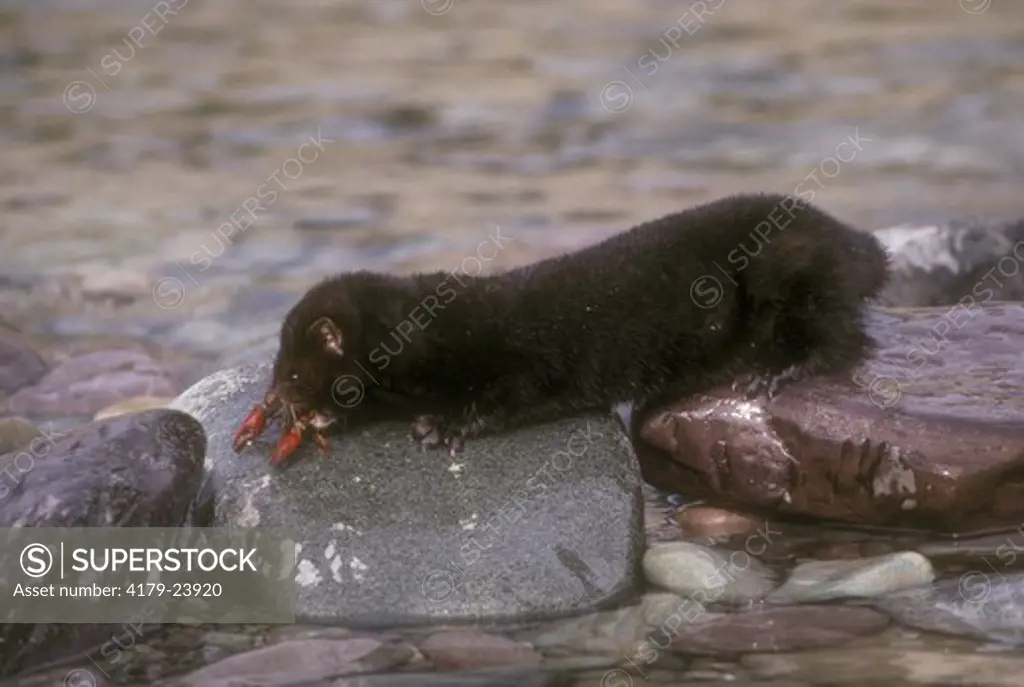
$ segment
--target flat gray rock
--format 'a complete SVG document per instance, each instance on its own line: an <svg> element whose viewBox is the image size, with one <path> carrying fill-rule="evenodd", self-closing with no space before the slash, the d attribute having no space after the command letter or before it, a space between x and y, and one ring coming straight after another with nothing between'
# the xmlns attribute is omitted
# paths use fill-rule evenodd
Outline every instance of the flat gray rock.
<svg viewBox="0 0 1024 687"><path fill-rule="evenodd" d="M580 612L613 602L634 591L643 545L641 480L632 447L617 421L609 417L580 417L470 443L456 460L442 451L423 451L407 439L408 423L375 423L333 437L333 454L323 457L309 441L283 471L269 467L268 456L279 434L276 426L238 456L231 449L232 434L267 388L270 365L225 369L197 383L171 405L200 419L208 438L206 496L212 500L215 526L289 528L299 540L297 614L299 621L354 626L387 626L463 619L520 620Z"/></svg>

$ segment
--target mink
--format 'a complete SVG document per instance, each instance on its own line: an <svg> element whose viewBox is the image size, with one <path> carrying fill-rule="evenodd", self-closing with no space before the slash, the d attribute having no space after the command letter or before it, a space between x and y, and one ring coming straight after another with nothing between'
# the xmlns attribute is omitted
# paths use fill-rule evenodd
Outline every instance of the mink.
<svg viewBox="0 0 1024 687"><path fill-rule="evenodd" d="M345 417L354 406L387 396L408 399L416 410L410 433L426 447L448 446L461 451L464 440L592 410L609 410L629 403L634 416L726 382L751 394L775 395L790 382L810 376L847 374L870 354L875 344L865 329L865 310L887 283L890 259L878 240L799 198L776 194L741 194L720 199L644 223L582 249L498 274L475 277L455 271L402 276L360 271L333 276L312 287L285 317L271 387L294 413L316 415L318 428Z"/></svg>

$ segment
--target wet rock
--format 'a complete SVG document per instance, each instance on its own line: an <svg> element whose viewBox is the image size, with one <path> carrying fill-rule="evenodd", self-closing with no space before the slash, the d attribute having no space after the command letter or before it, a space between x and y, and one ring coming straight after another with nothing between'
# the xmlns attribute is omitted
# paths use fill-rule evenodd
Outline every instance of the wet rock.
<svg viewBox="0 0 1024 687"><path fill-rule="evenodd" d="M122 415L156 409L166 408L174 399L174 397L142 396L127 399L113 404L104 408L95 414L94 420L99 420L106 419Z"/></svg>
<svg viewBox="0 0 1024 687"><path fill-rule="evenodd" d="M771 680L773 685L782 679L799 680L801 684L822 684L822 676L828 676L824 684L857 687L867 685L983 685L987 687L1012 687L1020 684L1020 675L1024 668L1024 659L1017 655L1002 655L990 653L978 653L974 647L957 647L946 650L897 645L888 647L840 647L790 654L757 654L744 657L740 664L762 679Z"/></svg>
<svg viewBox="0 0 1024 687"><path fill-rule="evenodd" d="M272 429L239 456L230 449L233 432L266 390L269 365L222 371L196 384L171 405L197 416L209 437L207 460L216 526L281 526L291 529L300 540L296 613L301 622L378 626L431 619L538 617L583 611L628 595L638 582L634 577L642 547L640 484L632 451L618 424L608 417L579 418L474 442L455 461L443 452L423 452L407 439L408 421L369 423L335 437L331 456L322 457L311 443L299 450L286 470L270 469L267 458L279 430Z"/></svg>
<svg viewBox="0 0 1024 687"><path fill-rule="evenodd" d="M976 562L989 567L986 561L994 555L997 559L996 569L1014 565L1020 552L1024 550L1024 525L1020 525L1013 532L1005 531L999 533L967 538L940 539L922 542L914 549L934 562L939 563L951 559L954 564L963 561L967 564L975 563L972 557L986 557Z"/></svg>
<svg viewBox="0 0 1024 687"><path fill-rule="evenodd" d="M413 648L403 645L385 645L374 639L355 638L343 640L311 640L283 642L230 657L168 682L168 687L231 687L237 685L299 685L346 675L384 670L406 663L416 653Z"/></svg>
<svg viewBox="0 0 1024 687"><path fill-rule="evenodd" d="M46 374L48 367L28 338L10 326L0 322L0 398L11 395L21 388L34 384Z"/></svg>
<svg viewBox="0 0 1024 687"><path fill-rule="evenodd" d="M53 369L34 385L20 390L9 399L9 406L13 412L33 416L92 415L106 406L133 396L174 396L177 392L172 381L172 375L143 351L131 349L121 349L96 352L75 357Z"/></svg>
<svg viewBox="0 0 1024 687"><path fill-rule="evenodd" d="M932 586L895 593L875 600L872 605L892 616L899 623L924 630L1020 646L1024 644L1024 573L1019 572L1000 574L999 567L993 568L981 562L977 568L964 573L957 578L942 581Z"/></svg>
<svg viewBox="0 0 1024 687"><path fill-rule="evenodd" d="M673 650L685 653L707 655L732 655L753 653L782 652L844 644L857 637L881 632L890 622L885 615L867 608L835 606L803 606L799 607L769 608L745 612L724 614L701 622L684 624L677 629L671 645Z"/></svg>
<svg viewBox="0 0 1024 687"><path fill-rule="evenodd" d="M867 559L849 560L811 561L797 565L783 585L767 596L767 601L780 604L813 602L845 598L858 598L873 597L910 588L926 585L934 580L935 573L928 559L916 552L903 552Z"/></svg>
<svg viewBox="0 0 1024 687"><path fill-rule="evenodd" d="M688 539L702 538L710 540L728 539L733 536L755 532L762 523L752 517L724 509L700 506L686 508L679 513L676 518L684 537Z"/></svg>
<svg viewBox="0 0 1024 687"><path fill-rule="evenodd" d="M892 259L893 275L881 298L883 303L893 306L928 306L955 305L968 297L968 304L996 301L1019 301L1024 299L1024 219L1006 223L957 222L944 225L891 227L874 232L890 252Z"/></svg>
<svg viewBox="0 0 1024 687"><path fill-rule="evenodd" d="M542 657L528 646L500 636L466 631L437 632L420 645L420 650L433 661L436 668L441 671L472 670L507 665L523 666L538 664Z"/></svg>
<svg viewBox="0 0 1024 687"><path fill-rule="evenodd" d="M205 439L200 424L182 412L162 410L86 424L61 435L48 435L30 442L29 449L0 457L0 527L174 527L192 523L188 520L189 508L200 487ZM91 649L124 628L112 625L22 625L0 625L0 677L59 658Z"/></svg>
<svg viewBox="0 0 1024 687"><path fill-rule="evenodd" d="M737 604L762 598L775 588L773 576L768 569L755 558L745 551L722 552L712 548L686 542L675 542L656 545L647 551L643 558L643 570L649 582L680 595L692 596L703 603L714 602Z"/></svg>
<svg viewBox="0 0 1024 687"><path fill-rule="evenodd" d="M275 643L286 641L312 639L346 639L352 637L352 630L341 627L320 626L295 624L273 627L265 634L266 643Z"/></svg>
<svg viewBox="0 0 1024 687"><path fill-rule="evenodd" d="M18 451L27 446L36 438L42 436L42 432L34 425L24 418L14 416L10 417L0 418L0 455Z"/></svg>
<svg viewBox="0 0 1024 687"><path fill-rule="evenodd" d="M229 653L236 653L252 649L256 638L249 634L220 631L211 631L203 634L201 643L207 647L214 647L225 650Z"/></svg>
<svg viewBox="0 0 1024 687"><path fill-rule="evenodd" d="M46 435L30 443L28 450L0 457L7 491L0 503L0 526L99 527L168 527L182 524L186 507L198 491L205 440L200 426L185 414L173 411L150 411L139 415L86 424L63 434Z"/></svg>
<svg viewBox="0 0 1024 687"><path fill-rule="evenodd" d="M542 630L530 639L531 644L548 655L561 655L594 654L611 657L612 664L619 662L623 655L630 656L638 655L647 645L649 635L655 631L670 632L681 625L716 616L708 613L700 602L692 597L659 592L643 595L637 604L616 610L599 612L563 621Z"/></svg>
<svg viewBox="0 0 1024 687"><path fill-rule="evenodd" d="M453 674L439 673L401 673L364 675L336 680L330 683L332 687L546 687L566 684L557 673L532 671L528 672L513 671L509 672L504 671L497 673L489 671L480 674L466 673Z"/></svg>
<svg viewBox="0 0 1024 687"><path fill-rule="evenodd" d="M967 532L984 528L1014 526L1024 520L1024 369L1018 364L1024 340L1024 305L990 304L971 308L878 309L870 314L870 330L881 346L878 352L848 379L812 379L787 387L771 401L745 399L723 387L694 397L648 419L642 429L643 442L662 451L638 448L646 479L657 486L677 492L701 494L789 514L868 524L950 532Z"/></svg>

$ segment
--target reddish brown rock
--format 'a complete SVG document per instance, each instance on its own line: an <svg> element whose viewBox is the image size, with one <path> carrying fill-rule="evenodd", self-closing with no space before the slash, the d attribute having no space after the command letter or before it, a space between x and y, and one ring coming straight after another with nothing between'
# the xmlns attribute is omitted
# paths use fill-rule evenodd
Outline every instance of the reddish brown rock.
<svg viewBox="0 0 1024 687"><path fill-rule="evenodd" d="M703 655L731 655L791 651L844 644L857 637L878 633L888 626L890 620L882 614L867 608L830 605L812 606L806 605L726 614L701 622L684 624L677 629L671 645L676 652ZM657 632L650 641L658 639Z"/></svg>
<svg viewBox="0 0 1024 687"><path fill-rule="evenodd" d="M872 331L880 345L878 353L848 380L811 380L790 386L773 400L750 401L725 388L694 397L648 419L641 433L646 443L662 451L638 447L646 480L668 489L718 496L724 501L779 513L883 526L958 532L1018 525L1024 515L1024 304L998 304L878 311L871 318Z"/></svg>
<svg viewBox="0 0 1024 687"><path fill-rule="evenodd" d="M724 509L701 506L694 506L681 511L676 518L684 538L691 539L702 537L725 538L737 535L755 532L762 522L743 514Z"/></svg>
<svg viewBox="0 0 1024 687"><path fill-rule="evenodd" d="M420 647L421 651L431 659L437 669L441 671L470 670L513 665L520 666L538 664L541 656L528 646L500 636L468 631L449 631L432 634Z"/></svg>

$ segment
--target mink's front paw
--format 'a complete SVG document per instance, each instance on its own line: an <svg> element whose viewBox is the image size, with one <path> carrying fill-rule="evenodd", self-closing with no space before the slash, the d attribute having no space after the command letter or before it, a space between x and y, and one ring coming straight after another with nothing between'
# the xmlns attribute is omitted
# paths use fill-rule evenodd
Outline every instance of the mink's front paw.
<svg viewBox="0 0 1024 687"><path fill-rule="evenodd" d="M465 445L464 433L461 427L447 423L443 417L438 415L420 415L415 418L410 429L410 439L419 443L423 449L435 449L445 446L449 448L451 455L461 452Z"/></svg>

